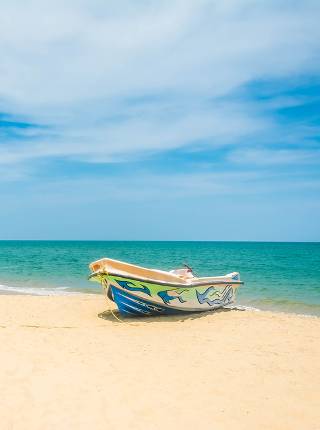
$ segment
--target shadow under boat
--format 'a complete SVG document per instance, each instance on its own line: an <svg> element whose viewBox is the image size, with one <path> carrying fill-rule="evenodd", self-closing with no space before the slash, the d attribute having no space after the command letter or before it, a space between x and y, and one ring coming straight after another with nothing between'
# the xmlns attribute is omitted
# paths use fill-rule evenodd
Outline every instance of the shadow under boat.
<svg viewBox="0 0 320 430"><path fill-rule="evenodd" d="M150 316L125 316L117 310L107 310L98 314L98 317L107 321L119 324L124 323L130 324L131 323L143 323L166 322L183 322L187 320L193 320L205 317L210 315L233 312L242 312L246 310L236 307L222 307L217 309L205 312L205 311L194 312L168 315Z"/></svg>

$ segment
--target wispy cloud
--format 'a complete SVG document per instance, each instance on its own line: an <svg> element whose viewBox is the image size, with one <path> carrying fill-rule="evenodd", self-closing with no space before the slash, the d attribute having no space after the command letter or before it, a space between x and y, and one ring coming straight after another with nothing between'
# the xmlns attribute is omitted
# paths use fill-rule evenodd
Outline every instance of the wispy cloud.
<svg viewBox="0 0 320 430"><path fill-rule="evenodd" d="M284 78L319 72L318 42L320 34L318 23L319 9L317 2L292 3L276 2L252 2L248 0L225 2L210 1L136 2L134 7L128 2L54 2L33 0L22 3L14 1L3 4L0 20L0 50L1 54L0 85L0 106L4 112L18 116L19 120L46 126L38 135L38 139L30 139L31 129L18 130L25 138L22 142L3 137L1 163L59 156L98 162L126 159L134 154L140 157L151 152L171 149L200 142L210 145L221 145L264 133L276 126L271 114L266 112L264 104L232 99L233 91L248 83L261 79Z"/></svg>
<svg viewBox="0 0 320 430"><path fill-rule="evenodd" d="M273 166L278 165L289 165L293 167L299 165L320 165L320 149L309 150L297 149L246 149L242 150L237 150L232 152L229 159L233 163L256 166L271 165Z"/></svg>

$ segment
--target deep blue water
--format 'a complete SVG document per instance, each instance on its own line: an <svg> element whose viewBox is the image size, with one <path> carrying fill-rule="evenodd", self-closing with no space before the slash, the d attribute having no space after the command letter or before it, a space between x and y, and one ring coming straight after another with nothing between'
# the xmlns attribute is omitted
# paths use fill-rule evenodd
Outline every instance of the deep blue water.
<svg viewBox="0 0 320 430"><path fill-rule="evenodd" d="M245 285L239 288L237 303L258 308L301 313L312 315L320 315L320 243L282 243L250 242L136 242L112 241L108 242L84 241L0 241L0 293L63 294L74 292L85 292L100 293L100 286L88 281L87 277L89 273L88 264L98 258L108 257L154 268L168 270L179 266L183 263L189 264L198 276L221 275L238 270Z"/></svg>

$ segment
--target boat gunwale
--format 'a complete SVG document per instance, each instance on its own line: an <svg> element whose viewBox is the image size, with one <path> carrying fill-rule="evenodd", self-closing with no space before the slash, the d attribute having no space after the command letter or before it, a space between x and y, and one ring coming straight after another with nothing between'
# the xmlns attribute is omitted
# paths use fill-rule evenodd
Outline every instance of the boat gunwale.
<svg viewBox="0 0 320 430"><path fill-rule="evenodd" d="M209 285L226 285L228 284L234 286L234 288L244 284L244 282L239 280L223 281L224 280L218 281L219 280L213 281L205 281L197 283L191 284L187 284L170 282L158 280L158 281L146 279L147 278L141 278L134 276L127 276L114 273L110 272L101 271L97 271L89 274L89 279L90 279L96 276L101 276L105 275L106 277L113 276L125 279L131 279L137 281L153 284L164 286L174 287L179 288L194 288Z"/></svg>

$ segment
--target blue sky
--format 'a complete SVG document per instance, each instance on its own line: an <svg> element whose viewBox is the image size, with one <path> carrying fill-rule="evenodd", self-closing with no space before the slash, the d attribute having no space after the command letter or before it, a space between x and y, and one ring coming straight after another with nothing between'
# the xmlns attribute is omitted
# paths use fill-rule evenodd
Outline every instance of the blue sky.
<svg viewBox="0 0 320 430"><path fill-rule="evenodd" d="M63 1L28 0L23 3L14 0L3 2L0 20L0 194L1 198L0 239L250 240L320 241L320 42L320 2L231 0L227 2L207 0L135 1Z"/></svg>

